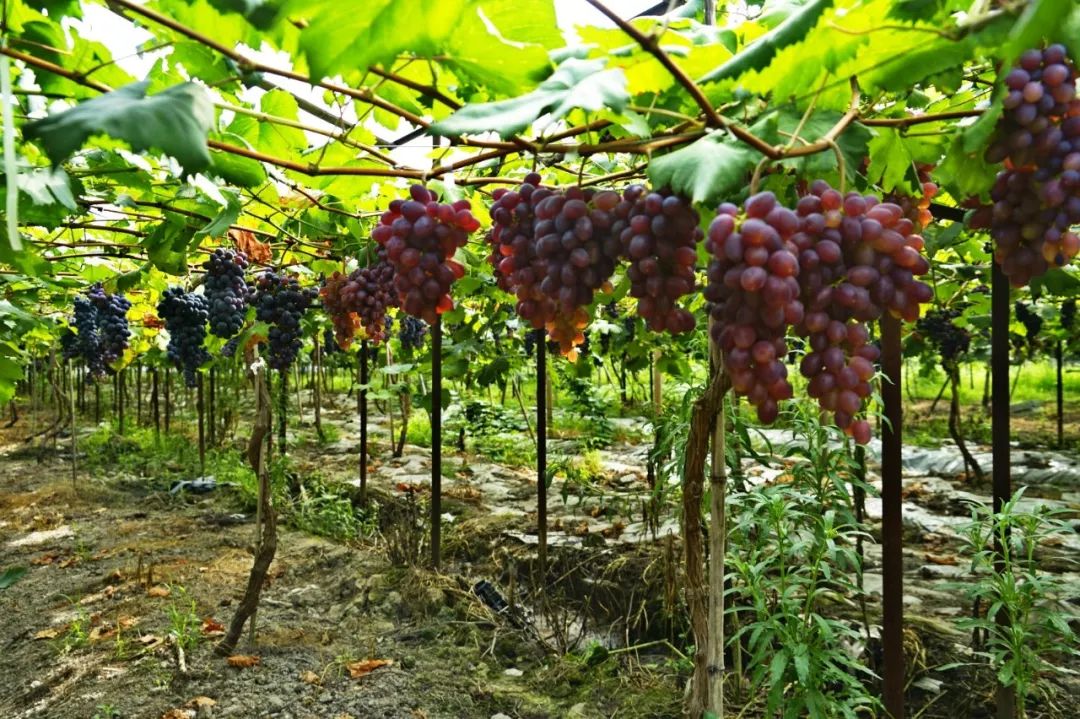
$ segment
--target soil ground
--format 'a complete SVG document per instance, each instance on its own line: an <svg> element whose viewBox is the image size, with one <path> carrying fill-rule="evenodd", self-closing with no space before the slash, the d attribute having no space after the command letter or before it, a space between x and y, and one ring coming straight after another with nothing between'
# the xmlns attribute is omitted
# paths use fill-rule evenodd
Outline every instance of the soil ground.
<svg viewBox="0 0 1080 719"><path fill-rule="evenodd" d="M516 622L493 612L471 591L476 580L488 579L512 602L526 597L536 563L532 533L535 487L529 473L458 455L448 458L444 568L438 573L402 561L423 540L393 528L424 523L409 495L421 495L427 451L410 446L401 460L383 459L372 471L371 490L385 512L378 541L337 542L281 526L276 559L258 612L256 644L243 640L236 654L257 659L255 666L235 667L212 651L240 596L251 565L254 522L227 488L204 495L171 494L162 482L100 467L81 472L72 486L70 458L62 449L36 454L25 451L25 420L0 434L0 568L25 565L28 574L0 594L0 674L0 716L22 719L273 717L280 719L678 717L688 670L671 645L685 646L680 607L666 607L663 589L676 581L677 542L651 538L645 528L613 517L611 496L635 503L647 491L641 473L629 470L644 448L616 447L604 455L610 482L598 496L552 502L552 562L570 578L544 601L527 605ZM991 716L992 678L984 668L938 669L951 662L970 662L966 638L950 621L968 608L941 583L963 577L948 539L916 522L907 527L906 582L912 598L908 614L912 663L909 707L928 719ZM955 522L966 510L948 498L953 491L983 492L953 480L909 480L913 516ZM347 482L355 472L355 453L305 444L292 451L301 482L306 466ZM1069 717L1080 696L1076 681L1064 681L1036 702L1031 717ZM866 569L872 617L879 611L875 554L871 546ZM348 421L327 412L325 422L339 421L346 450L352 434ZM364 660L390 660L369 672ZM760 716L753 701L743 717Z"/></svg>

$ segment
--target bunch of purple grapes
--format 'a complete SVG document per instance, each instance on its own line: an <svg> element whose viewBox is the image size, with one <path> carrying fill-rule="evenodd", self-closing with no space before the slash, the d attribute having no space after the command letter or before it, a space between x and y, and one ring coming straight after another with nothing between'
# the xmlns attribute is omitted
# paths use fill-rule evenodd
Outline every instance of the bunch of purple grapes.
<svg viewBox="0 0 1080 719"><path fill-rule="evenodd" d="M394 267L383 258L380 251L380 258L375 264L357 269L348 275L336 273L326 280L320 292L324 307L331 316L338 344L343 349L350 345L357 328L362 326L366 337L377 343L383 341L386 336L387 308L397 305L398 295L394 283Z"/></svg>
<svg viewBox="0 0 1080 719"><path fill-rule="evenodd" d="M289 369L301 350L301 318L316 297L316 293L310 289L301 288L297 279L286 275L280 275L272 271L266 271L256 279L253 299L257 321L269 323L267 364L270 368L283 371Z"/></svg>
<svg viewBox="0 0 1080 719"><path fill-rule="evenodd" d="M206 271L204 282L204 294L208 304L210 333L223 338L230 338L242 328L246 316L249 290L244 278L244 273L248 266L247 256L243 253L217 247L203 265Z"/></svg>
<svg viewBox="0 0 1080 719"><path fill-rule="evenodd" d="M492 250L488 259L493 268L498 287L516 296L516 313L536 329L542 329L554 318L555 302L540 291L539 285L545 274L545 262L538 256L535 239L536 205L555 191L541 186L541 175L531 172L516 190L497 188L493 194L494 202L490 209L492 227L486 238Z"/></svg>
<svg viewBox="0 0 1080 719"><path fill-rule="evenodd" d="M62 349L65 358L72 359L80 355L87 366L89 378L100 379L111 372L110 365L122 357L129 344L131 334L126 315L132 304L121 294L107 294L100 283L94 283L84 294L74 298L74 310L71 324L76 329L74 334L69 330L61 337Z"/></svg>
<svg viewBox="0 0 1080 719"><path fill-rule="evenodd" d="M686 309L677 305L678 299L694 291L697 245L704 235L699 228L699 216L689 202L665 189L649 193L639 184L624 191L624 201L615 210L626 221L618 223L622 251L631 263L626 273L631 284L630 294L637 299L637 311L651 330L676 334L692 330L696 324L693 315Z"/></svg>
<svg viewBox="0 0 1080 719"><path fill-rule="evenodd" d="M440 204L433 193L421 185L413 185L410 189L411 200L393 200L371 236L386 250L386 257L395 272L393 282L399 294L402 310L433 325L439 315L454 307L449 293L452 283L464 275L464 267L452 259L457 249L465 245L469 235L479 229L481 223L472 215L468 200L460 200L451 204Z"/></svg>
<svg viewBox="0 0 1080 719"><path fill-rule="evenodd" d="M171 287L164 292L157 306L158 316L164 321L166 330L170 333L167 348L167 356L183 373L186 385L194 388L197 384L197 369L211 359L204 345L209 310L205 298L201 295L189 292L180 287Z"/></svg>
<svg viewBox="0 0 1080 719"><path fill-rule="evenodd" d="M995 242L995 258L1014 286L1023 286L1053 267L1062 267L1080 252L1080 237L1070 228L1080 221L1080 100L1076 93L1077 74L1064 46L1056 43L1043 50L1027 50L1005 78L1007 93L1002 101L1004 110L986 154L988 162L1005 162L990 193L994 204L975 213L971 223L973 227L988 228Z"/></svg>

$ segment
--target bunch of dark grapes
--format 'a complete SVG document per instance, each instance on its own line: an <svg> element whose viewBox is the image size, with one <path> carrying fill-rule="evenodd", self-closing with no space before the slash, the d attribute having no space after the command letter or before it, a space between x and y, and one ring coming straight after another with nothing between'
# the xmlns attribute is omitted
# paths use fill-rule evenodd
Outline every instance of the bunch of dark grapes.
<svg viewBox="0 0 1080 719"><path fill-rule="evenodd" d="M64 360L70 360L78 358L81 355L78 335L69 328L64 328L61 332L59 339L61 348L61 353Z"/></svg>
<svg viewBox="0 0 1080 719"><path fill-rule="evenodd" d="M324 330L323 337L323 345L322 350L323 354L328 355L334 354L340 350L340 348L336 340L336 334L334 328L328 327Z"/></svg>
<svg viewBox="0 0 1080 719"><path fill-rule="evenodd" d="M241 337L240 335L236 335L228 340L222 347L220 351L221 356L230 358L235 356L237 349L239 348Z"/></svg>
<svg viewBox="0 0 1080 719"><path fill-rule="evenodd" d="M326 280L320 292L324 307L330 316L333 323L338 345L343 349L348 348L358 328L363 327L366 337L377 343L385 339L388 329L387 308L397 305L398 295L394 285L394 267L384 259L381 254L376 264L356 269L347 276L337 272Z"/></svg>
<svg viewBox="0 0 1080 719"><path fill-rule="evenodd" d="M574 359L575 348L585 341L584 330L590 319L586 307L591 304L597 291L610 289L609 280L621 255L621 245L614 231L616 206L623 202L617 192L574 187L561 192L551 191L540 199L543 189L533 193L535 215L536 254L541 262L542 272L539 289L542 295L554 302L554 315L546 324L549 337L558 344L560 352Z"/></svg>
<svg viewBox="0 0 1080 719"><path fill-rule="evenodd" d="M421 320L407 315L402 322L399 332L399 339L403 348L410 350L414 350L418 349L422 346L424 337L428 334L428 325Z"/></svg>
<svg viewBox="0 0 1080 719"><path fill-rule="evenodd" d="M953 322L960 314L959 310L954 309L930 310L926 315L917 322L916 328L936 350L946 365L950 366L970 349L971 335L967 329L957 325Z"/></svg>
<svg viewBox="0 0 1080 719"><path fill-rule="evenodd" d="M110 364L121 358L128 347L131 334L126 314L131 307L130 301L121 294L107 294L99 282L93 286L88 293L88 297L97 310L97 326L103 362Z"/></svg>
<svg viewBox="0 0 1080 719"><path fill-rule="evenodd" d="M466 244L469 235L479 229L481 223L471 214L469 201L462 200L449 204L440 204L433 193L420 185L410 187L411 200L393 200L373 232L373 237L386 251L386 257L395 272L393 281L405 312L433 324L439 315L453 307L449 292L452 283L464 275L464 267L452 259L456 250Z"/></svg>
<svg viewBox="0 0 1080 719"><path fill-rule="evenodd" d="M1025 336L1026 342L1029 348L1033 348L1037 342L1039 333L1041 332L1043 325L1043 320L1041 316L1035 312L1026 304L1018 301L1015 305L1015 310L1017 319L1025 328Z"/></svg>
<svg viewBox="0 0 1080 719"><path fill-rule="evenodd" d="M493 267L498 287L516 296L516 313L534 328L543 329L554 316L555 302L540 292L539 285L544 276L545 264L538 255L535 240L535 228L536 222L535 205L553 192L550 188L541 188L541 176L531 172L517 189L497 188L493 194L494 202L490 209L492 226L486 238L491 248L488 260Z"/></svg>
<svg viewBox="0 0 1080 719"><path fill-rule="evenodd" d="M99 326L99 310L92 297L96 292L93 287L87 296L78 295L74 299L74 310L72 323L78 336L77 347L87 368L89 378L100 378L106 376L108 369L103 353L102 342Z"/></svg>
<svg viewBox="0 0 1080 719"><path fill-rule="evenodd" d="M706 248L712 257L708 270L708 284L704 292L713 318L712 333L724 353L724 366L737 393L746 396L756 408L759 419L764 423L772 423L778 415L778 402L792 397L793 392L783 360L788 352L785 340L788 327L802 320L804 311L799 296L797 249L790 241L799 228L799 218L794 212L779 205L771 191L751 196L745 203L741 221L737 206L726 203L720 207L708 230Z"/></svg>
<svg viewBox="0 0 1080 719"><path fill-rule="evenodd" d="M689 202L665 189L649 193L639 184L624 191L624 202L615 211L625 218L619 237L623 252L630 262L627 274L631 284L630 295L638 299L637 310L651 331L667 331L673 334L690 331L695 325L694 316L687 310L677 305L678 299L691 293L695 286L695 268L697 261L697 245L703 236L699 226L699 216Z"/></svg>
<svg viewBox="0 0 1080 719"><path fill-rule="evenodd" d="M169 335L167 355L177 368L183 371L185 382L188 387L195 387L197 383L197 369L210 360L210 356L204 346L209 309L205 298L201 295L185 292L181 287L171 287L164 292L157 306L157 313L164 322Z"/></svg>
<svg viewBox="0 0 1080 719"><path fill-rule="evenodd" d="M1063 302L1060 312L1060 322L1063 329L1071 330L1075 323L1076 317L1077 303L1074 298L1069 298Z"/></svg>
<svg viewBox="0 0 1080 719"><path fill-rule="evenodd" d="M208 304L210 332L218 337L229 338L236 334L243 326L247 309L249 290L244 278L244 273L248 266L247 256L242 252L219 248L214 250L203 266L206 270L204 281L204 294Z"/></svg>
<svg viewBox="0 0 1080 719"><path fill-rule="evenodd" d="M300 288L297 278L277 274L271 271L266 271L256 279L253 301L257 320L269 323L267 364L272 369L286 371L295 360L301 348L301 319L304 313L311 305L316 295L314 290Z"/></svg>
<svg viewBox="0 0 1080 719"><path fill-rule="evenodd" d="M1076 70L1063 45L1051 45L1043 50L1027 50L1006 78L1007 93L1003 101L1004 111L986 155L988 162L1005 162L1006 167L998 176L990 194L994 204L975 213L971 226L988 228L995 242L995 258L1014 286L1023 286L1053 267L1062 267L1080 252L1080 238L1070 228L1080 221L1080 100L1076 95Z"/></svg>

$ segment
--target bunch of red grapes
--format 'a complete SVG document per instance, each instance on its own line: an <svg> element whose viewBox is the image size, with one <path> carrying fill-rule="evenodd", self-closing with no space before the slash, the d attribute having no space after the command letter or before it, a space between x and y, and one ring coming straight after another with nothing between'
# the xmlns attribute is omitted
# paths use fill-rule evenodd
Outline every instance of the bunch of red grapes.
<svg viewBox="0 0 1080 719"><path fill-rule="evenodd" d="M1053 267L1065 266L1080 250L1080 237L1070 229L1080 221L1080 101L1076 94L1077 71L1064 46L1056 44L1041 50L1027 50L1005 79L1007 93L1003 100L1004 111L986 155L988 162L1005 162L991 191L993 205L976 213L971 222L973 227L989 228L995 243L995 257L1014 286L1023 286Z"/></svg>
<svg viewBox="0 0 1080 719"><path fill-rule="evenodd" d="M462 200L449 204L439 203L433 193L421 185L413 185L410 189L411 199L392 201L371 236L385 249L387 259L395 273L393 281L400 298L402 308L409 314L434 325L438 316L454 307L448 291L454 281L464 276L464 267L452 259L457 249L465 245L469 235L479 229L480 224L470 211L470 202Z"/></svg>
<svg viewBox="0 0 1080 719"><path fill-rule="evenodd" d="M358 328L362 327L367 338L379 343L385 339L387 308L398 305L398 295L394 280L394 269L381 252L376 264L356 269L348 275L336 272L326 280L320 292L324 307L332 320L336 342L343 350L349 347Z"/></svg>
<svg viewBox="0 0 1080 719"><path fill-rule="evenodd" d="M871 392L870 381L879 352L869 341L867 323L887 312L911 322L919 317L919 306L933 298L930 287L915 278L928 272L929 264L922 255L923 241L901 207L853 192L843 195L818 179L793 210L781 206L770 192L750 196L740 214L734 205L724 204L709 228L706 248L714 258L709 267L706 294L715 323L713 328L735 391L749 398L763 423L771 423L778 414L778 402L793 395L784 363L789 327L804 339L808 350L799 367L809 381L808 393L832 414L837 425L861 444L870 440L870 425L858 416Z"/></svg>
<svg viewBox="0 0 1080 719"><path fill-rule="evenodd" d="M631 186L621 196L615 191L586 188L556 189L542 186L540 176L532 172L516 190L496 189L491 212L493 224L487 238L492 250L489 256L499 287L517 296L517 313L535 328L545 328L562 353L570 355L585 341L584 330L590 318L585 308L593 301L596 291L605 290L619 260L626 256L630 261L631 295L638 298L638 311L652 330L676 333L693 329L693 315L675 304L679 298L693 291L695 284L696 245L703 235L698 227L698 216L687 201L666 191L649 193L640 185Z"/></svg>

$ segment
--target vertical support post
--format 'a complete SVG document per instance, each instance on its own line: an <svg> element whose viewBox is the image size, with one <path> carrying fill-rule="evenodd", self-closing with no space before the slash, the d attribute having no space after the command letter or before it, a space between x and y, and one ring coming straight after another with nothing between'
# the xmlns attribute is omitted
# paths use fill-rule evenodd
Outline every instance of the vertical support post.
<svg viewBox="0 0 1080 719"><path fill-rule="evenodd" d="M70 423L71 445L71 477L73 490L77 491L77 442L76 419L76 378L69 359L68 366L69 383L71 384L71 390L69 394Z"/></svg>
<svg viewBox="0 0 1080 719"><path fill-rule="evenodd" d="M903 571L902 544L902 412L900 320L887 314L881 320L882 369L885 379L881 388L885 419L882 429L882 455L881 459L882 497L883 645L883 672L884 706L887 716L893 719L904 719L904 691L905 663L903 649Z"/></svg>
<svg viewBox="0 0 1080 719"><path fill-rule="evenodd" d="M160 435L161 423L159 392L159 369L155 366L152 370L152 388L151 401L154 420L155 440L159 439Z"/></svg>
<svg viewBox="0 0 1080 719"><path fill-rule="evenodd" d="M118 421L118 433L122 436L125 430L125 401L126 379L125 370L121 369L116 376L116 398Z"/></svg>
<svg viewBox="0 0 1080 719"><path fill-rule="evenodd" d="M212 365L209 371L209 380L208 435L208 439L211 446L217 445L216 410L216 370Z"/></svg>
<svg viewBox="0 0 1080 719"><path fill-rule="evenodd" d="M171 417L172 409L171 405L170 388L171 384L169 367L166 364L164 376L164 400L165 404L164 423L164 428L167 434L170 430Z"/></svg>
<svg viewBox="0 0 1080 719"><path fill-rule="evenodd" d="M1011 319L1010 290L1008 279L995 261L992 271L991 305L992 439L992 469L993 511L998 514L1011 496L1011 487L1009 338L1008 329ZM1013 688L999 685L996 691L996 719L1012 719L1015 714L1015 692ZM995 531L995 552L1000 558L1002 549ZM1008 622L1006 612L998 612L998 621Z"/></svg>
<svg viewBox="0 0 1080 719"><path fill-rule="evenodd" d="M435 569L439 569L441 558L441 532L442 426L442 409L441 405L442 385L442 324L440 315L432 326L432 355L431 430L431 552L432 565Z"/></svg>
<svg viewBox="0 0 1080 719"><path fill-rule="evenodd" d="M142 417L143 393L143 374L141 361L135 365L136 379L136 427L141 427Z"/></svg>
<svg viewBox="0 0 1080 719"><path fill-rule="evenodd" d="M197 377L197 413L198 435L198 445L200 468L200 478L206 477L205 456L204 406L204 383L203 374L200 372Z"/></svg>
<svg viewBox="0 0 1080 719"><path fill-rule="evenodd" d="M1064 354L1063 349L1063 341L1058 339L1055 350L1056 370L1056 392L1057 414L1057 447L1061 450L1064 446L1063 400L1063 358Z"/></svg>
<svg viewBox="0 0 1080 719"><path fill-rule="evenodd" d="M537 507L539 566L541 582L546 585L547 553L547 398L546 383L547 379L546 360L546 330L536 329L536 396L537 400L536 413L537 467Z"/></svg>
<svg viewBox="0 0 1080 719"><path fill-rule="evenodd" d="M369 370L368 361L369 357L368 340L361 340L359 355L360 389L358 395L358 409L360 425L360 464L359 468L360 488L360 501L363 506L367 506L368 436L368 424L367 385L369 381Z"/></svg>
<svg viewBox="0 0 1080 719"><path fill-rule="evenodd" d="M278 398L279 402L278 411L278 432L279 454L284 457L287 453L287 443L286 439L287 425L288 399L288 368L284 368L279 371L279 394Z"/></svg>

